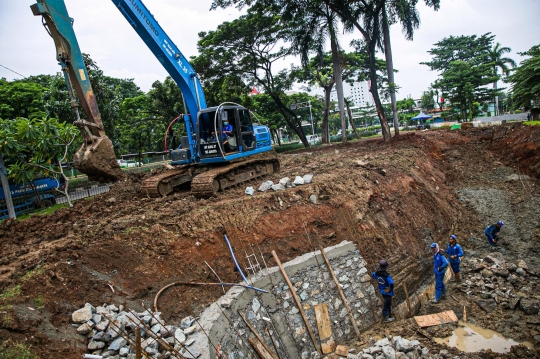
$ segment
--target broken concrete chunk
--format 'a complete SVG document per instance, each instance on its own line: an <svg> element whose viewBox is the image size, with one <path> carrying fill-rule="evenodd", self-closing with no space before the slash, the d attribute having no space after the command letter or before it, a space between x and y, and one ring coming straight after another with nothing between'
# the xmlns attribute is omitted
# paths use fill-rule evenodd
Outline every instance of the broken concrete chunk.
<svg viewBox="0 0 540 359"><path fill-rule="evenodd" d="M285 187L281 184L276 184L271 186L272 190L277 191L285 190Z"/></svg>
<svg viewBox="0 0 540 359"><path fill-rule="evenodd" d="M189 316L181 320L180 327L183 328L187 328L191 326L192 326L195 321L195 319L191 316Z"/></svg>
<svg viewBox="0 0 540 359"><path fill-rule="evenodd" d="M293 184L296 185L303 185L304 183L304 179L302 178L304 177L296 176L294 181Z"/></svg>
<svg viewBox="0 0 540 359"><path fill-rule="evenodd" d="M412 351L414 348L414 344L413 342L406 339L400 337L399 339L395 341L395 346L398 351L406 353Z"/></svg>
<svg viewBox="0 0 540 359"><path fill-rule="evenodd" d="M103 348L105 345L105 343L101 341L95 341L91 340L88 345L88 350L95 350Z"/></svg>
<svg viewBox="0 0 540 359"><path fill-rule="evenodd" d="M77 328L77 333L83 335L88 334L92 329L93 328L89 326L88 323L88 322L83 324Z"/></svg>
<svg viewBox="0 0 540 359"><path fill-rule="evenodd" d="M307 184L311 183L313 178L313 174L307 174L303 176L304 183Z"/></svg>
<svg viewBox="0 0 540 359"><path fill-rule="evenodd" d="M311 203L316 204L318 203L318 200L316 195L313 194L309 196L309 199Z"/></svg>
<svg viewBox="0 0 540 359"><path fill-rule="evenodd" d="M75 323L84 323L92 319L92 307L84 307L72 313L72 321Z"/></svg>
<svg viewBox="0 0 540 359"><path fill-rule="evenodd" d="M520 302L520 309L524 312L529 315L538 314L540 309L540 304L537 300L526 298L522 298Z"/></svg>
<svg viewBox="0 0 540 359"><path fill-rule="evenodd" d="M525 261L521 259L517 263L517 267L520 268L524 269L525 271L528 270L528 267Z"/></svg>
<svg viewBox="0 0 540 359"><path fill-rule="evenodd" d="M285 177L281 179L280 178L279 184L283 185L285 187L290 186L290 179L289 177Z"/></svg>
<svg viewBox="0 0 540 359"><path fill-rule="evenodd" d="M125 346L127 343L127 342L124 338L120 337L116 339L109 345L108 350L110 350L119 351L121 347Z"/></svg>
<svg viewBox="0 0 540 359"><path fill-rule="evenodd" d="M194 325L190 327L183 330L185 335L188 335L194 333L196 329L196 325Z"/></svg>
<svg viewBox="0 0 540 359"><path fill-rule="evenodd" d="M245 190L245 194L249 195L253 195L255 191L253 187L247 187Z"/></svg>
<svg viewBox="0 0 540 359"><path fill-rule="evenodd" d="M175 332L174 336L177 341L182 344L183 343L185 342L186 338L186 336L181 328L178 328Z"/></svg>
<svg viewBox="0 0 540 359"><path fill-rule="evenodd" d="M269 180L263 182L258 189L258 191L263 192L264 192L271 188L273 184L273 182Z"/></svg>

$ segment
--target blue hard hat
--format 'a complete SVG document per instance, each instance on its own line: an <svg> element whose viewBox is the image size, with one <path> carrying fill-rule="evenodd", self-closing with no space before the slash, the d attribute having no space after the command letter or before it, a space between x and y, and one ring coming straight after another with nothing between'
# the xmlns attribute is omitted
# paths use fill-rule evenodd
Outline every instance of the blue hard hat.
<svg viewBox="0 0 540 359"><path fill-rule="evenodd" d="M451 236L450 234L450 238L454 239L455 241L457 238L453 233Z"/></svg>
<svg viewBox="0 0 540 359"><path fill-rule="evenodd" d="M433 243L429 246L432 248L436 248L437 247L437 243Z"/></svg>
<svg viewBox="0 0 540 359"><path fill-rule="evenodd" d="M505 225L503 221L501 220L500 220L496 223L501 226L501 227Z"/></svg>

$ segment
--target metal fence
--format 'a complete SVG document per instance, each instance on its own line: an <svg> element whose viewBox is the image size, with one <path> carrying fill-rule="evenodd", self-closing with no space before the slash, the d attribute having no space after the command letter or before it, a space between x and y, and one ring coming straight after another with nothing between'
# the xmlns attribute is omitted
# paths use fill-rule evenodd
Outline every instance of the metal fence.
<svg viewBox="0 0 540 359"><path fill-rule="evenodd" d="M73 191L68 191L69 196L71 201L75 201L81 199L95 196L104 193L109 192L110 188L108 184L103 184L101 185L93 185L89 187L78 188ZM56 204L67 203L67 198L63 195L56 195Z"/></svg>

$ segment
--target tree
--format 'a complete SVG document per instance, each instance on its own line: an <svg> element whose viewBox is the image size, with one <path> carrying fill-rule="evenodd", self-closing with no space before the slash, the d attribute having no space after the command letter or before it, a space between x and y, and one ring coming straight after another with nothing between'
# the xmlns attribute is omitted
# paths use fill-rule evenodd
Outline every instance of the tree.
<svg viewBox="0 0 540 359"><path fill-rule="evenodd" d="M335 84L338 101L339 112L342 128L342 142L347 142L346 130L347 125L344 107L345 102L343 88L341 49L339 43L337 34L338 28L338 17L325 3L317 1L306 2L282 1L282 7L276 7L280 13L284 26L292 26L294 29L291 36L292 42L291 46L298 47L303 66L306 70L309 66L309 54L314 53L322 58L326 42L330 41L330 53L333 72L333 80ZM323 133L323 142L324 144L328 134Z"/></svg>
<svg viewBox="0 0 540 359"><path fill-rule="evenodd" d="M508 47L501 47L500 43L497 42L493 47L489 53L490 61L493 65L493 70L497 76L499 68L501 71L503 76L508 76L510 73L510 69L516 67L516 64L514 60L510 58L504 57L504 53L510 53L511 49ZM495 116L499 115L499 98L498 93L495 97ZM498 78L493 84L493 88L497 91L497 86Z"/></svg>
<svg viewBox="0 0 540 359"><path fill-rule="evenodd" d="M429 111L434 109L435 108L435 104L434 97L435 94L433 90L428 90L430 91L424 91L421 98L420 103L420 107L421 107L423 111Z"/></svg>
<svg viewBox="0 0 540 359"><path fill-rule="evenodd" d="M432 61L421 63L430 67L431 71L441 71L440 77L432 86L441 90L444 97L450 100L452 106L458 109L461 119L473 119L477 109L473 103L477 102L488 101L494 97L497 91L486 87L496 81L498 77L493 70L493 65L490 61L491 46L494 36L489 33L480 36L474 35L445 38L434 45L435 47L428 51L433 57Z"/></svg>
<svg viewBox="0 0 540 359"><path fill-rule="evenodd" d="M399 126L398 122L396 98L395 94L396 90L396 86L394 80L394 73L390 35L390 25L398 22L402 24L402 30L407 40L413 40L414 30L418 28L420 24L420 19L416 7L418 0L393 0L385 3L382 9L382 22L381 20L383 39L383 45L382 49L385 54L389 83L389 87L393 114L395 135L399 135ZM432 7L437 12L440 7L440 0L425 0L426 5Z"/></svg>
<svg viewBox="0 0 540 359"><path fill-rule="evenodd" d="M307 83L310 85L317 85L323 89L324 93L324 107L321 128L322 126L322 144L330 144L330 138L328 129L329 127L328 123L330 107L331 92L335 82L333 74L332 57L328 54L320 55L320 54L311 58L308 64L302 69L297 69L296 76L299 81Z"/></svg>
<svg viewBox="0 0 540 359"><path fill-rule="evenodd" d="M249 9L247 14L231 22L226 22L218 26L217 30L199 33L198 47L200 54L208 65L206 72L200 73L203 82L226 76L238 76L246 81L250 85L258 86L275 101L278 109L289 126L300 138L305 147L309 147L305 134L295 114L283 100L284 93L291 88L294 80L289 71L284 70L277 72L273 69L274 63L294 53L294 49L290 48L284 41L290 38L290 30L282 25L278 16L265 8Z"/></svg>
<svg viewBox="0 0 540 359"><path fill-rule="evenodd" d="M3 78L0 81L0 118L9 119L14 119L18 117L39 118L46 115L44 102L42 97L45 87L40 84L35 82L22 80L8 81Z"/></svg>
<svg viewBox="0 0 540 359"><path fill-rule="evenodd" d="M534 119L539 119L540 111L540 45L535 45L527 51L519 54L523 56L530 56L530 58L523 60L516 69L514 73L508 77L505 81L511 83L512 99L512 106L514 109L523 108L526 110L531 110Z"/></svg>
<svg viewBox="0 0 540 359"><path fill-rule="evenodd" d="M8 176L14 183L30 183L42 173L55 177L62 176L67 185L61 192L66 195L69 205L72 206L68 193L68 182L60 163L66 160L69 147L79 133L78 129L73 125L60 122L56 119L49 118L35 119L16 118L12 120L0 120L0 152L6 161ZM39 202L40 196L37 196Z"/></svg>

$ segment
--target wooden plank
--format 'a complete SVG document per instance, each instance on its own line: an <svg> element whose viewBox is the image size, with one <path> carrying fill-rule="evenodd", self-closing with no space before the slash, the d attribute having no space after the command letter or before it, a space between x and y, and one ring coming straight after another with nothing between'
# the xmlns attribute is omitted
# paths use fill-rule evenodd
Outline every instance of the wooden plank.
<svg viewBox="0 0 540 359"><path fill-rule="evenodd" d="M336 285L338 291L347 310L353 326L358 338L361 340L362 339L355 319L353 313L343 292L341 288L341 286L325 253L323 247L319 245L319 248L324 259L326 263L330 273Z"/></svg>
<svg viewBox="0 0 540 359"><path fill-rule="evenodd" d="M332 336L332 332L327 303L322 303L322 304L314 306L315 314L319 333L319 337L321 341L328 339Z"/></svg>
<svg viewBox="0 0 540 359"><path fill-rule="evenodd" d="M336 347L335 354L343 357L347 357L349 353L349 346L339 345Z"/></svg>
<svg viewBox="0 0 540 359"><path fill-rule="evenodd" d="M320 349L317 343L307 318L305 314L302 306L293 286L278 257L275 251L273 249L272 254L283 276L286 281L294 300L295 300L297 306L302 317L310 337L313 344L318 353L322 354Z"/></svg>
<svg viewBox="0 0 540 359"><path fill-rule="evenodd" d="M438 325L453 322L457 322L458 319L453 310L422 316L415 316L414 318L417 323L420 327L426 327Z"/></svg>
<svg viewBox="0 0 540 359"><path fill-rule="evenodd" d="M249 342L260 357L260 358L265 359L274 359L274 356L270 353L268 351L264 345L257 339L252 336L248 338Z"/></svg>
<svg viewBox="0 0 540 359"><path fill-rule="evenodd" d="M408 292L407 287L405 283L403 283L404 292L406 297L406 302L408 309L408 315L410 315L412 311L410 302Z"/></svg>
<svg viewBox="0 0 540 359"><path fill-rule="evenodd" d="M257 331L246 318L239 308L238 311L239 314L256 338L264 348L266 353L270 353L272 359L278 359L278 357L274 354L270 348L259 333ZM265 358L267 357L262 357Z"/></svg>
<svg viewBox="0 0 540 359"><path fill-rule="evenodd" d="M334 352L336 345L335 341L334 340L332 336L330 339L323 343L321 343L321 346L323 354L328 354Z"/></svg>

